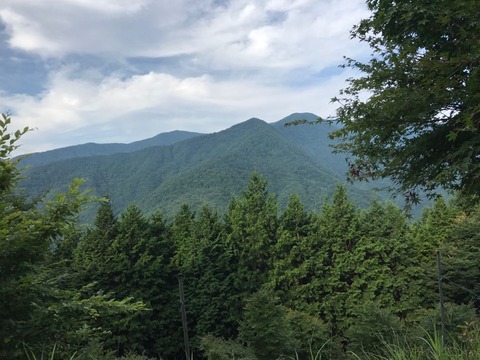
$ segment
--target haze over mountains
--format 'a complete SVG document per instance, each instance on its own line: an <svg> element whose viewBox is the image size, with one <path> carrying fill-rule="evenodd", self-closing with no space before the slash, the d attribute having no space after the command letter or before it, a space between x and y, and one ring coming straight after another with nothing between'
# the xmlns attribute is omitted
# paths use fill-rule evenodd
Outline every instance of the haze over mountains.
<svg viewBox="0 0 480 360"><path fill-rule="evenodd" d="M332 130L327 124L290 126L285 128L285 123L298 119L313 121L319 117L309 113L296 113L272 124L253 118L220 132L209 134L203 134L180 131L160 134L152 138L129 144L86 144L32 154L22 161L20 165L27 165L26 177L21 184L30 195L48 192L53 193L65 190L67 185L74 177L87 179L86 186L95 190L97 195L110 195L115 211L120 212L133 202L146 212L159 210L171 216L185 203L195 210L207 204L221 212L225 211L232 196L237 196L246 185L251 173L255 171L268 180L270 190L276 194L281 208L285 206L291 194L298 194L307 209L319 211L325 198L332 194L338 183L344 183L346 164L343 155L332 154L327 133ZM366 206L372 198L380 198L385 195L377 194L363 184L346 184L352 200L360 206Z"/></svg>

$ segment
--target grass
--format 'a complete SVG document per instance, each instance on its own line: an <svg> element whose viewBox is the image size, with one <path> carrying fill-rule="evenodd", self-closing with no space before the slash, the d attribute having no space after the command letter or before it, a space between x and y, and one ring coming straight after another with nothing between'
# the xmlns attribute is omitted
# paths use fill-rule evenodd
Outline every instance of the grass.
<svg viewBox="0 0 480 360"><path fill-rule="evenodd" d="M425 331L425 335L416 341L397 341L392 344L383 342L383 355L365 353L361 355L353 353L350 355L357 360L480 360L480 332L478 328L469 329L467 325L458 340L450 339L446 346L443 346L440 333L436 330L432 335Z"/></svg>
<svg viewBox="0 0 480 360"><path fill-rule="evenodd" d="M31 348L24 344L24 349L28 360L53 360L55 359L57 344L54 345L51 351L47 354L43 351L41 352L40 357L37 357ZM76 352L67 359L71 360L74 360L76 355Z"/></svg>

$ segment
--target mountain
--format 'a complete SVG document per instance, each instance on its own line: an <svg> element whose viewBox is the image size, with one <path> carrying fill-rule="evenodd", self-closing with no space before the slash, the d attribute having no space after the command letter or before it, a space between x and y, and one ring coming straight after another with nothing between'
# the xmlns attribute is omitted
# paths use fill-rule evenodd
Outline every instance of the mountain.
<svg viewBox="0 0 480 360"><path fill-rule="evenodd" d="M344 178L348 170L348 165L345 154L332 154L333 146L339 143L339 141L330 139L328 134L332 131L340 128L335 124L329 124L325 122L313 125L308 124L315 123L319 117L310 113L295 113L277 122L271 124L288 139L295 144L313 159L317 162L342 178ZM378 179L378 180L366 182L356 182L355 187L363 190L382 189L393 187L393 183L386 179ZM295 120L306 120L308 123L294 126L286 126L284 125L290 123ZM389 198L391 195L385 190L378 190L376 194L383 198ZM403 200L399 200L400 205Z"/></svg>
<svg viewBox="0 0 480 360"><path fill-rule="evenodd" d="M330 125L324 122L313 125L309 123L315 123L320 117L310 113L294 113L283 119L270 124L275 128L284 136L307 154L319 164L326 167L331 171L344 179L347 169L347 164L342 155L338 155L332 154L332 145L337 144L337 141L329 139L328 133L339 128L335 125ZM307 124L301 124L294 126L285 126L296 120L306 120Z"/></svg>
<svg viewBox="0 0 480 360"><path fill-rule="evenodd" d="M285 206L292 192L298 194L307 208L319 210L324 199L332 193L338 183L343 182L340 170L334 167L338 160L331 160L332 154L325 141L326 128L313 126L317 135L307 131L308 140L300 127L284 127L283 123L296 116L316 116L312 114L294 114L276 123L270 124L254 118L217 133L203 135L195 134L184 140L167 145L150 146L136 151L111 153L102 155L87 155L88 144L78 147L77 157L72 156L70 147L65 150L69 155L68 159L61 149L56 150L58 159L38 165L33 164L26 172L27 177L21 184L29 194L64 191L68 183L75 177L86 178L88 187L93 188L98 195L109 195L116 211L120 212L134 202L147 212L159 210L172 216L184 202L196 210L207 203L223 213L232 196L238 195L245 186L251 173L255 170L269 181L271 191L276 194L281 207ZM359 206L365 206L375 195L370 190L362 189L349 185L350 196ZM314 151L308 148L308 143L318 144ZM109 151L113 151L114 147L108 147Z"/></svg>
<svg viewBox="0 0 480 360"><path fill-rule="evenodd" d="M85 157L101 155L108 155L118 153L126 153L136 151L153 146L170 145L180 141L192 138L203 134L192 132L175 130L177 131L162 133L150 138L126 144L118 143L101 144L93 143L89 143L61 148L48 151L30 154L22 161L22 166L38 166L43 165L57 161L80 157Z"/></svg>

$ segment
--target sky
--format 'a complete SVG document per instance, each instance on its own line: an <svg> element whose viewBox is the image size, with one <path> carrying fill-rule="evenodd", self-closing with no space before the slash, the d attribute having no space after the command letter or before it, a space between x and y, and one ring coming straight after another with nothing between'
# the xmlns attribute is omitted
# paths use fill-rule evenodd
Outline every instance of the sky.
<svg viewBox="0 0 480 360"><path fill-rule="evenodd" d="M330 102L346 84L345 79L355 75L351 69L341 69L345 56L361 60L371 52L365 45L350 37L350 28L369 15L364 0L77 0L0 0L0 111L12 115L12 130L28 126L33 129L22 140L16 154L41 151L88 142L105 143L119 142L127 143L175 130L184 130L205 133L217 132L253 117L274 123L294 112L311 112L323 117L334 115L337 105Z"/></svg>

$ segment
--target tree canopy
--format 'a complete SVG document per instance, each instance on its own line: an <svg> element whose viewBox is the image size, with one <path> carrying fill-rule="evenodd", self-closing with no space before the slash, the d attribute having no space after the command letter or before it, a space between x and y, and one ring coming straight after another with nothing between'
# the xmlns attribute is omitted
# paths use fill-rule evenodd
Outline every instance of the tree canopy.
<svg viewBox="0 0 480 360"><path fill-rule="evenodd" d="M480 22L478 15L480 11L480 2L473 0L394 1L366 0L372 15L353 28L351 35L370 46L372 54L367 63L348 58L345 66L361 71L360 77L348 79L348 85L334 101L340 104L337 114L341 129L332 133L332 137L342 141L335 150L348 153L351 177L361 179L390 177L407 201L416 202L418 191L426 191L427 195L434 195L439 187L466 195L478 196L480 189Z"/></svg>

